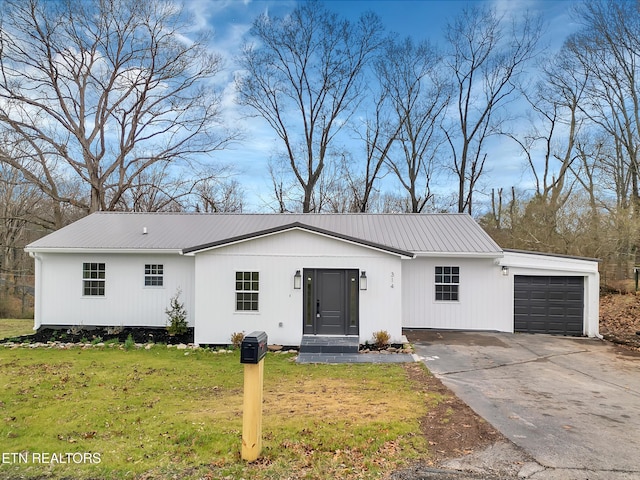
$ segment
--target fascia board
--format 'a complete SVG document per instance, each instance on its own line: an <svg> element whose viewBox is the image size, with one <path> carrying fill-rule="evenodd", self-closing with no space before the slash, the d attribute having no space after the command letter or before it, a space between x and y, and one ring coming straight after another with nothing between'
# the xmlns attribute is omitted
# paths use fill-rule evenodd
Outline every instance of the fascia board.
<svg viewBox="0 0 640 480"><path fill-rule="evenodd" d="M542 257L546 257L560 259L565 259L569 261L573 260L578 261L582 261L601 262L601 259L597 258L570 255L551 253L532 251L512 249L505 249L505 253L506 252L515 256L524 257L529 257L529 258L537 256Z"/></svg>
<svg viewBox="0 0 640 480"><path fill-rule="evenodd" d="M182 249L147 249L125 248L85 248L43 247L25 247L25 252L30 253L62 253L85 254L157 254L169 254L182 255Z"/></svg>
<svg viewBox="0 0 640 480"><path fill-rule="evenodd" d="M449 258L484 258L497 259L505 257L503 252L417 252L414 257L436 258L440 258L444 257Z"/></svg>
<svg viewBox="0 0 640 480"><path fill-rule="evenodd" d="M559 272L568 273L591 274L599 273L596 266L596 268L587 266L569 265L548 265L542 266L530 264L523 264L512 262L505 262L504 265L501 262L501 266L505 266L514 269L521 269L527 272L539 271L542 272Z"/></svg>

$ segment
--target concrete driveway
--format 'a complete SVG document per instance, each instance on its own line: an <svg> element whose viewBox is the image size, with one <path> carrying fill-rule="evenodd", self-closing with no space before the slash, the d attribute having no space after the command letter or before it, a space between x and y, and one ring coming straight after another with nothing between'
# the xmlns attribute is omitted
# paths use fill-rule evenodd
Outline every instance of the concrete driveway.
<svg viewBox="0 0 640 480"><path fill-rule="evenodd" d="M624 350L609 343L594 339L541 335L436 331L406 331L407 336L429 369L473 409L534 459L518 475L532 480L601 479L621 480L640 479L640 354Z"/></svg>

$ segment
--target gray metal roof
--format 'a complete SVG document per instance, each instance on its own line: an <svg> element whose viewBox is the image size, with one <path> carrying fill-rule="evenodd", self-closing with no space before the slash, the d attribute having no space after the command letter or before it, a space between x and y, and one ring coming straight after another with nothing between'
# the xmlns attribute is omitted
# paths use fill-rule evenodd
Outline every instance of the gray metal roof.
<svg viewBox="0 0 640 480"><path fill-rule="evenodd" d="M398 253L409 252L416 254L467 254L483 256L501 256L502 250L478 224L468 214L229 214L97 212L28 245L27 251L86 250L145 251L193 251L251 238L292 228L305 228L310 231Z"/></svg>

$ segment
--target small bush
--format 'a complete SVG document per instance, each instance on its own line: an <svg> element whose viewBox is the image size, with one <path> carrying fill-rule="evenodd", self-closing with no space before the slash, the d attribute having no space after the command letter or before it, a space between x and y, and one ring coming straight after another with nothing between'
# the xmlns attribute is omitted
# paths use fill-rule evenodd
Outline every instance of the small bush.
<svg viewBox="0 0 640 480"><path fill-rule="evenodd" d="M390 339L390 335L387 331L383 330L379 331L373 332L373 336L374 344L377 348L383 348L389 345Z"/></svg>
<svg viewBox="0 0 640 480"><path fill-rule="evenodd" d="M112 326L106 328L106 333L109 335L118 335L124 331L124 328L121 326Z"/></svg>
<svg viewBox="0 0 640 480"><path fill-rule="evenodd" d="M232 333L230 338L231 344L232 346L236 348L240 348L245 335L244 334L243 332L236 332Z"/></svg>
<svg viewBox="0 0 640 480"><path fill-rule="evenodd" d="M124 346L125 350L130 350L135 347L135 342L133 338L131 333L130 333L124 343Z"/></svg>
<svg viewBox="0 0 640 480"><path fill-rule="evenodd" d="M80 334L83 330L83 326L81 325L74 325L69 328L67 333L69 333L74 336Z"/></svg>
<svg viewBox="0 0 640 480"><path fill-rule="evenodd" d="M167 325L167 331L171 336L184 334L188 331L187 314L184 304L179 301L181 292L178 288L175 295L171 299L169 308L165 310L165 312L168 318Z"/></svg>
<svg viewBox="0 0 640 480"><path fill-rule="evenodd" d="M124 327L122 326L114 326L112 327L108 327L105 329L107 333L107 335L119 335L124 331Z"/></svg>

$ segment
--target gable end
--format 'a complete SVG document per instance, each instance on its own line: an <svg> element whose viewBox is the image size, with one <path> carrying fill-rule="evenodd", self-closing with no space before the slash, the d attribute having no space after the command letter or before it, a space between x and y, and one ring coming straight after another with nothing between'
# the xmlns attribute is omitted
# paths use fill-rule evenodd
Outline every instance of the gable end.
<svg viewBox="0 0 640 480"><path fill-rule="evenodd" d="M404 258L414 258L414 253L357 238L297 222L275 227L217 241L185 248L181 251L185 255L191 255L200 252L247 241L288 231L295 230L301 230L331 238L389 253L400 256Z"/></svg>

